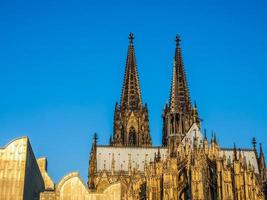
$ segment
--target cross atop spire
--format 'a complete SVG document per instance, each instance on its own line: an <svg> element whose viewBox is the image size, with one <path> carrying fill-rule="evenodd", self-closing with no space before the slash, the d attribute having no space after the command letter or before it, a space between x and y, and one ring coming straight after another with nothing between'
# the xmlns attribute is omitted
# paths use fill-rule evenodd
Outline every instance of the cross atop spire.
<svg viewBox="0 0 267 200"><path fill-rule="evenodd" d="M179 47L180 45L181 40L179 35L177 33L175 41L176 43L176 47Z"/></svg>
<svg viewBox="0 0 267 200"><path fill-rule="evenodd" d="M134 36L132 32L130 32L128 37L130 45L131 44L133 44Z"/></svg>

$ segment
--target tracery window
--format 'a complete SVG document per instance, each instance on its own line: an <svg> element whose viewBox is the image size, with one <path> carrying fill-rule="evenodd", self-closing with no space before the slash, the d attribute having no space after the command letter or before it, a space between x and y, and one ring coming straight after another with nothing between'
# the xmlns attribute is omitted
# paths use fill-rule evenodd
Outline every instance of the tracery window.
<svg viewBox="0 0 267 200"><path fill-rule="evenodd" d="M140 200L146 200L147 199L146 196L146 183L143 183L140 188L140 193L139 194Z"/></svg>
<svg viewBox="0 0 267 200"><path fill-rule="evenodd" d="M136 132L134 128L132 127L131 126L129 133L129 143L128 141L129 146L133 146L136 145Z"/></svg>

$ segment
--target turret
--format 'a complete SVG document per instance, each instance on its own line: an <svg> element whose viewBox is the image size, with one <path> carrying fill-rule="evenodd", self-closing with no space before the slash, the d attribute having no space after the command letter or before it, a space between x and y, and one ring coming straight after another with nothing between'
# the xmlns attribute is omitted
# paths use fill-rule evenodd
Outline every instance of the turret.
<svg viewBox="0 0 267 200"><path fill-rule="evenodd" d="M92 145L90 155L89 165L88 176L88 187L90 190L94 190L95 188L95 175L97 168L96 150L97 146L97 142L98 136L97 138L97 133L95 133L94 136Z"/></svg>
<svg viewBox="0 0 267 200"><path fill-rule="evenodd" d="M265 159L262 147L262 145L260 142L260 154L258 164L259 162L259 169L262 180L265 180L266 181L267 176Z"/></svg>

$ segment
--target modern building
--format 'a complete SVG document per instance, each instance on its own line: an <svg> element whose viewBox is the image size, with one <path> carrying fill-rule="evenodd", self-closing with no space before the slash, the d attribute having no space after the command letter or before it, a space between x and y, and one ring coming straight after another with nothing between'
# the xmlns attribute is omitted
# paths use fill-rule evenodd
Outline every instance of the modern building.
<svg viewBox="0 0 267 200"><path fill-rule="evenodd" d="M24 137L15 140L11 142L4 148L0 149L0 200L38 200L40 192L44 191L45 187L44 181L33 152L28 138Z"/></svg>

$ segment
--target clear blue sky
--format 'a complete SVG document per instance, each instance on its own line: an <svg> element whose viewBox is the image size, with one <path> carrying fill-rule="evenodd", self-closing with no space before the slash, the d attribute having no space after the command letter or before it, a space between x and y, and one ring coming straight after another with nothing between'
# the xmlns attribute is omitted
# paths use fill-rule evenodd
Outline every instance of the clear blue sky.
<svg viewBox="0 0 267 200"><path fill-rule="evenodd" d="M194 1L188 0L178 1L100 1L22 1L0 0L0 147L18 136L29 135L36 157L44 156L48 157L49 173L55 182L71 171L79 171L86 181L89 152L94 131L99 134L100 144L107 144L112 131L114 104L120 99L128 42L128 34L131 30L135 35L135 47L143 101L148 103L150 118L150 127L154 145L160 145L162 125L161 114L164 103L168 102L170 86L175 34L179 33L182 38L183 57L191 92L191 100L197 100L200 115L203 120L203 128L207 128L209 135L212 130L216 131L221 145L225 147L232 147L235 141L238 147L251 147L251 139L254 135L262 144L267 154L267 106L267 26L266 1L219 1Z"/></svg>

